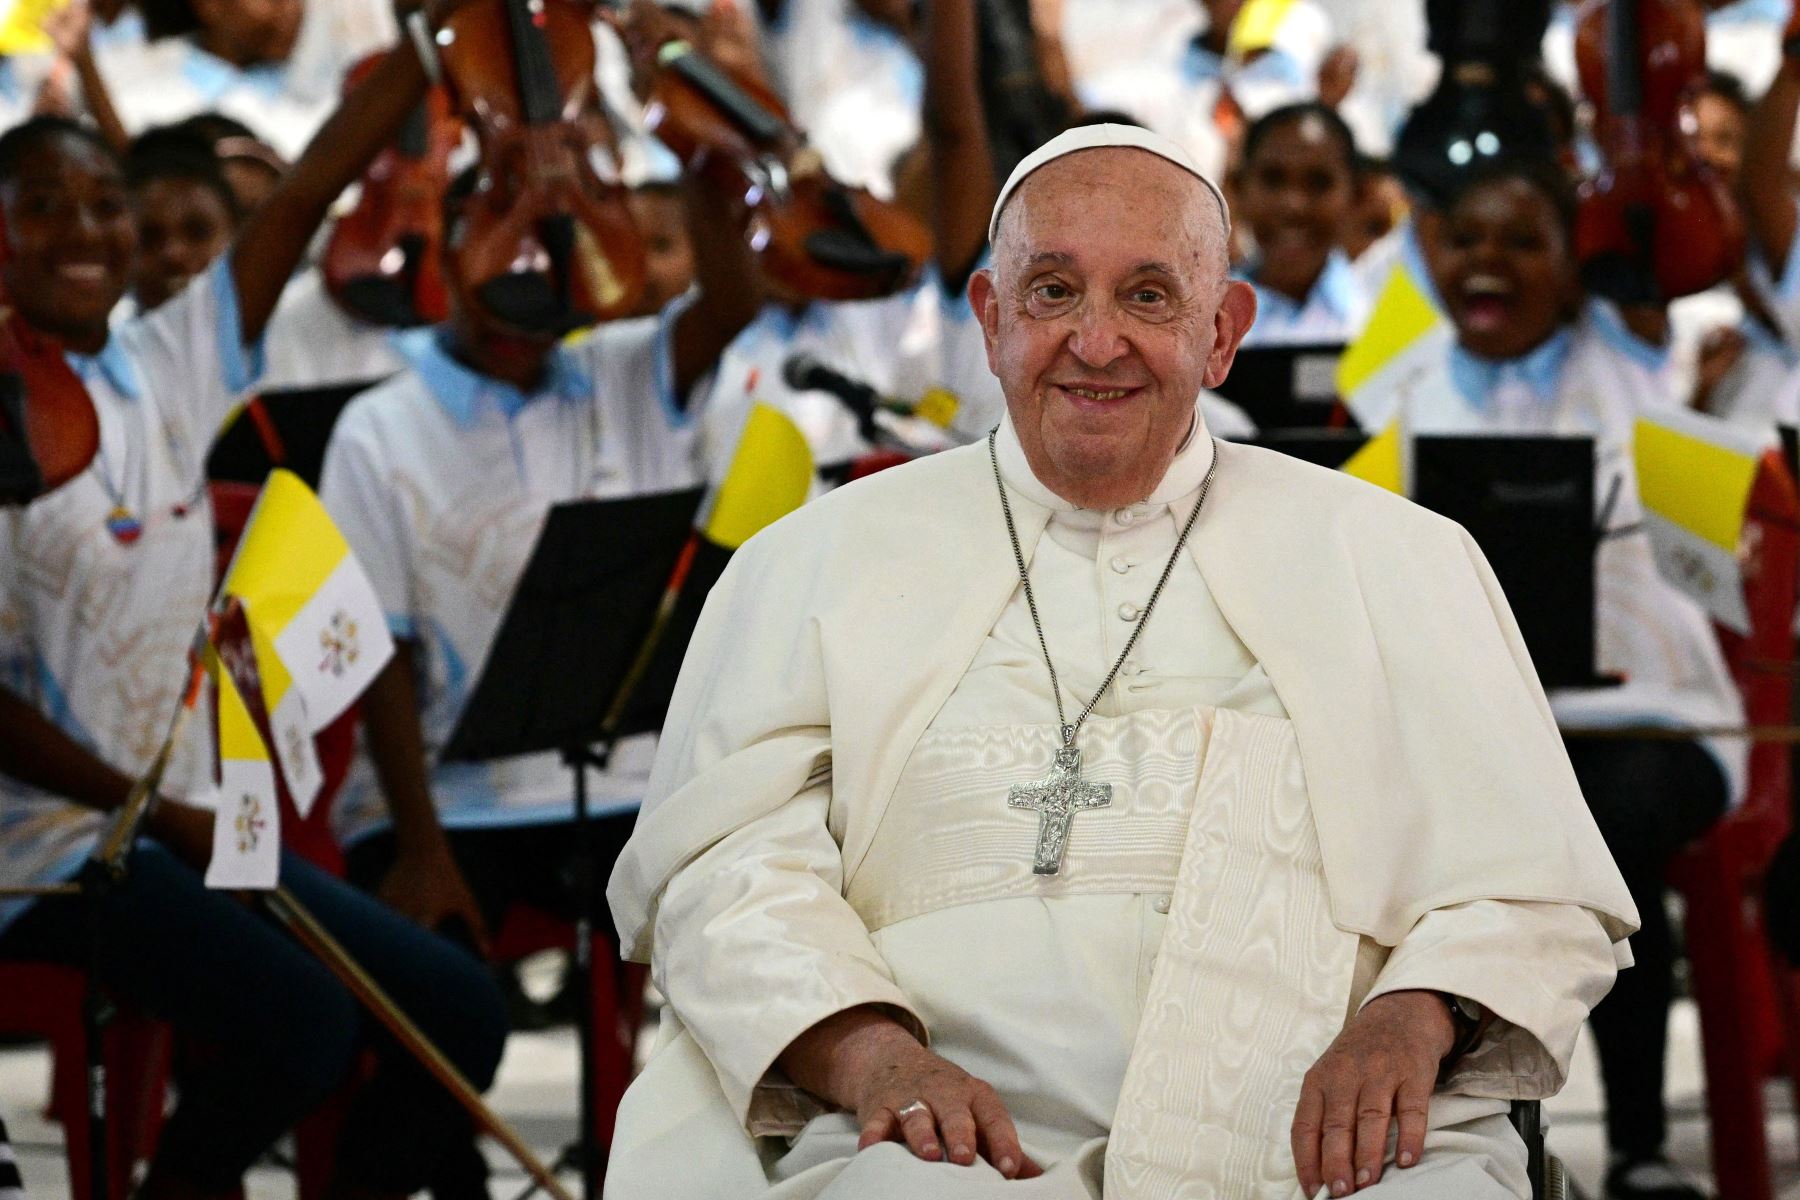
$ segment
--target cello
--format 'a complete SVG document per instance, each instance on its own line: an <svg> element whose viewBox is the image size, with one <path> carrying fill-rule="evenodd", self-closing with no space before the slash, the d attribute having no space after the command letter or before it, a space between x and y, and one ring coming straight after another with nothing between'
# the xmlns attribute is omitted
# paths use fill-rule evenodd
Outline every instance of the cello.
<svg viewBox="0 0 1800 1200"><path fill-rule="evenodd" d="M501 326L528 338L559 337L577 328L632 313L644 284L644 252L619 182L602 179L593 166L597 145L580 121L596 104L591 6L578 0L475 0L457 7L439 22L435 39L448 88L461 117L475 130L481 151L473 196L446 245L459 289Z"/></svg>
<svg viewBox="0 0 1800 1200"><path fill-rule="evenodd" d="M902 208L835 180L780 101L762 82L723 69L668 25L639 7L620 15L616 4L611 16L631 51L645 101L644 125L690 169L741 198L749 213L747 236L766 280L792 297L827 300L871 299L894 294L913 283L931 252L929 230Z"/></svg>
<svg viewBox="0 0 1800 1200"><path fill-rule="evenodd" d="M443 197L450 184L449 161L462 136L462 124L452 112L448 94L440 87L433 87L407 120L393 144L379 154L364 175L356 207L335 223L323 257L322 272L327 291L345 310L371 324L401 328L439 322L449 315L448 297L440 266L443 235ZM346 76L346 90L356 87L380 61L380 54L363 59Z"/></svg>
<svg viewBox="0 0 1800 1200"><path fill-rule="evenodd" d="M1577 62L1583 93L1593 103L1604 167L1580 187L1574 247L1589 289L1625 305L1657 305L1710 288L1732 276L1743 260L1746 233L1737 206L1725 184L1699 156L1694 143L1691 104L1705 74L1705 14L1697 0L1587 0L1577 14Z"/></svg>

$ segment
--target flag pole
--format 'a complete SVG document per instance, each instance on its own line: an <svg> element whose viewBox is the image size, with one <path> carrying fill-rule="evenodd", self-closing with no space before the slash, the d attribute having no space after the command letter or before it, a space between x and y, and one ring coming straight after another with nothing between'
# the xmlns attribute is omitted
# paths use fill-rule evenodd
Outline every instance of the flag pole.
<svg viewBox="0 0 1800 1200"><path fill-rule="evenodd" d="M293 935L341 981L346 987L468 1112L480 1129L498 1140L541 1188L557 1200L575 1200L525 1142L482 1098L471 1084L310 911L284 886L259 894L265 906Z"/></svg>

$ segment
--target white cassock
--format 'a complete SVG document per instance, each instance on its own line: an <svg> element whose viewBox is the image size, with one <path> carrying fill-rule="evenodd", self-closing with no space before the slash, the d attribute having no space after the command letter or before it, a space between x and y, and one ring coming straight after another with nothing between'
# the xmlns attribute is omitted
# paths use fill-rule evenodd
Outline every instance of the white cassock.
<svg viewBox="0 0 1800 1200"><path fill-rule="evenodd" d="M1078 736L1086 779L1112 784L1111 805L1078 813L1057 875L1031 872L1039 815L1007 805L1010 787L1045 776L1057 738L1055 711L983 443L946 452L839 490L780 522L741 549L709 602L682 675L645 808L608 891L628 955L649 959L670 1007L657 1052L622 1106L606 1182L610 1197L872 1200L1299 1196L1287 1135L1303 1075L1363 1001L1387 991L1425 987L1475 998L1499 1017L1435 1097L1426 1160L1365 1195L1482 1198L1527 1195L1523 1148L1505 1120L1509 1098L1548 1096L1560 1087L1581 1021L1610 985L1637 915L1582 802L1516 629L1487 567L1461 529L1374 488L1263 450L1213 442L1201 426L1151 498L1115 513L1075 510L1034 479L1008 423L998 453L1071 718L1122 650L1217 454L1212 491L1141 639ZM881 1003L945 1056L997 1087L1044 1178L1006 1183L988 1167L924 1163L894 1144L855 1154L856 1124L788 1084L772 1064L794 1037L834 1011Z"/></svg>

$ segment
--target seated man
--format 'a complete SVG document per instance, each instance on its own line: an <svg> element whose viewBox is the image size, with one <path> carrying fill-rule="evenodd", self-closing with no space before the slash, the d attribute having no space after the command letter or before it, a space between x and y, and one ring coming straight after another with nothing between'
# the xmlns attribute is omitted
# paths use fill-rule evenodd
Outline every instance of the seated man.
<svg viewBox="0 0 1800 1200"><path fill-rule="evenodd" d="M1207 1196L1268 1200L1347 1195L1473 1200L1529 1196L1524 1149L1506 1120L1509 1099L1552 1095L1562 1084L1580 1023L1611 984L1637 914L1585 807L1512 617L1483 558L1460 528L1376 488L1266 451L1213 442L1194 398L1223 379L1256 308L1250 287L1228 280L1224 199L1174 143L1129 126L1066 132L1020 164L995 205L994 267L969 285L1009 416L986 442L931 457L825 496L746 544L709 602L678 687L646 804L609 889L626 952L650 960L671 1012L657 1053L622 1108L608 1182L613 1196L854 1200Z"/></svg>

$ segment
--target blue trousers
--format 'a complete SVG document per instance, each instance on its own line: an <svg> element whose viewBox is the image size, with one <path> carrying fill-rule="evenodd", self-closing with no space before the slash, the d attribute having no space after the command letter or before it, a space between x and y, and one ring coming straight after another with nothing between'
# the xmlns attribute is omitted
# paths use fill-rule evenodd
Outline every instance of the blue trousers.
<svg viewBox="0 0 1800 1200"><path fill-rule="evenodd" d="M469 1122L459 1106L362 1008L330 972L260 909L204 887L200 875L157 843L145 841L132 856L126 881L109 897L104 916L103 982L113 994L217 1051L181 1079L179 1105L163 1131L155 1168L207 1191L228 1192L273 1141L349 1079L365 1051L374 1051L375 1071L356 1094L337 1149L337 1173L341 1183L389 1193L407 1194L422 1188L445 1149L469 1138ZM485 965L468 952L408 921L368 896L291 856L283 856L282 882L372 975L478 1090L491 1085L508 1031L505 1004ZM85 907L79 899L36 901L0 938L0 958L85 964Z"/></svg>

